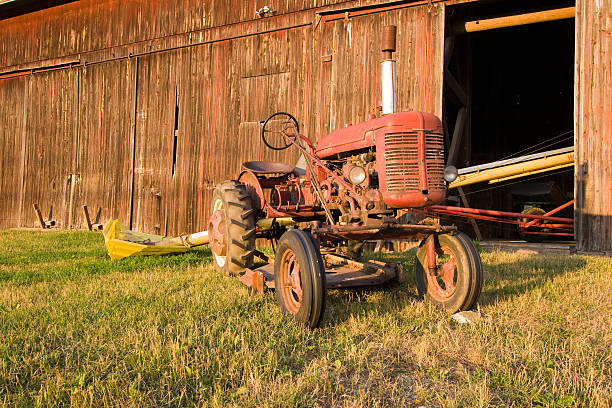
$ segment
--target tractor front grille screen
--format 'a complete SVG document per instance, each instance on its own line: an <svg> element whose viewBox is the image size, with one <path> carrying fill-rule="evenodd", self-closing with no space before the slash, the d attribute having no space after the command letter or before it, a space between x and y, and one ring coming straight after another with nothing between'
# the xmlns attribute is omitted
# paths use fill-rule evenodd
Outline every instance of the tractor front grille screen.
<svg viewBox="0 0 612 408"><path fill-rule="evenodd" d="M426 132L426 162L428 186L429 190L445 190L444 173L444 142L443 135L441 134Z"/></svg>
<svg viewBox="0 0 612 408"><path fill-rule="evenodd" d="M419 160L418 137L418 133L387 133L385 136L385 171L388 191L410 191L419 190L419 169L418 164Z"/></svg>
<svg viewBox="0 0 612 408"><path fill-rule="evenodd" d="M420 191L419 162L419 132L403 132L401 133L389 133L385 135L385 164L386 182L388 191ZM425 158L428 189L444 189L443 172L444 168L443 145L443 138L441 134L425 133Z"/></svg>

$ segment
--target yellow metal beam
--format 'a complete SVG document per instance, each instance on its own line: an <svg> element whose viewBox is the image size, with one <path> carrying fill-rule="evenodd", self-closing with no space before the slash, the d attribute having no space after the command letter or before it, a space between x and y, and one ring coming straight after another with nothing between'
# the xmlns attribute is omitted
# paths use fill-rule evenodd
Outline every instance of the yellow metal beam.
<svg viewBox="0 0 612 408"><path fill-rule="evenodd" d="M574 161L574 152L572 151L537 159L508 165L459 175L456 180L449 184L449 188L453 188L483 182L496 182L552 170L572 165Z"/></svg>
<svg viewBox="0 0 612 408"><path fill-rule="evenodd" d="M526 173L511 176L492 180L489 181L489 184L492 184L509 180L522 177L541 173L551 171L557 170L559 169L568 167L573 166L573 162L549 168L542 169Z"/></svg>

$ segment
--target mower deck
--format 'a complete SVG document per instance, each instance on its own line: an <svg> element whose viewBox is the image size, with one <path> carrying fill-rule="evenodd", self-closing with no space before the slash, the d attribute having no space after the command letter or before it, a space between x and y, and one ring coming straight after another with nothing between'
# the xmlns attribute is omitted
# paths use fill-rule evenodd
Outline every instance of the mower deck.
<svg viewBox="0 0 612 408"><path fill-rule="evenodd" d="M391 262L386 263L374 260L370 260L362 263L331 254L321 254L325 264L326 285L327 289L336 289L356 287L381 285L395 279L399 274L402 268L399 264ZM275 289L274 274L274 263L269 263L260 267L253 269L247 269L239 279L244 284L249 287L256 293L263 293L266 288Z"/></svg>

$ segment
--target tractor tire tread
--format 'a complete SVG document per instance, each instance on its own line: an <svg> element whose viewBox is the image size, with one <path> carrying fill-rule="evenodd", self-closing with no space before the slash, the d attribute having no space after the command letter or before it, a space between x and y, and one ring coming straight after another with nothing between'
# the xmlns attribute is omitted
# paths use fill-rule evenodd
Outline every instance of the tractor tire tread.
<svg viewBox="0 0 612 408"><path fill-rule="evenodd" d="M215 266L220 270L230 275L237 275L243 273L245 269L252 267L254 262L256 213L252 208L250 197L246 191L246 187L234 180L227 180L218 184L213 193L213 201L222 199L226 222L226 241L228 244L225 257L226 260L223 265L219 265L215 261Z"/></svg>
<svg viewBox="0 0 612 408"><path fill-rule="evenodd" d="M243 235L242 235L241 239L246 241L247 240L254 236L256 232L256 229L254 228L250 230Z"/></svg>

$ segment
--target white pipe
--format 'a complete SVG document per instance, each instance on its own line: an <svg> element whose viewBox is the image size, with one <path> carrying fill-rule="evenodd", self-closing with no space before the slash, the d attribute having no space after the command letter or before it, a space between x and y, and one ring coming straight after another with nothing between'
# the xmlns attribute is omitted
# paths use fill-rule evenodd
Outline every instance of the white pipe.
<svg viewBox="0 0 612 408"><path fill-rule="evenodd" d="M396 97L397 89L396 66L396 62L393 60L384 60L381 65L382 93L382 114L384 115L394 113L397 111Z"/></svg>

